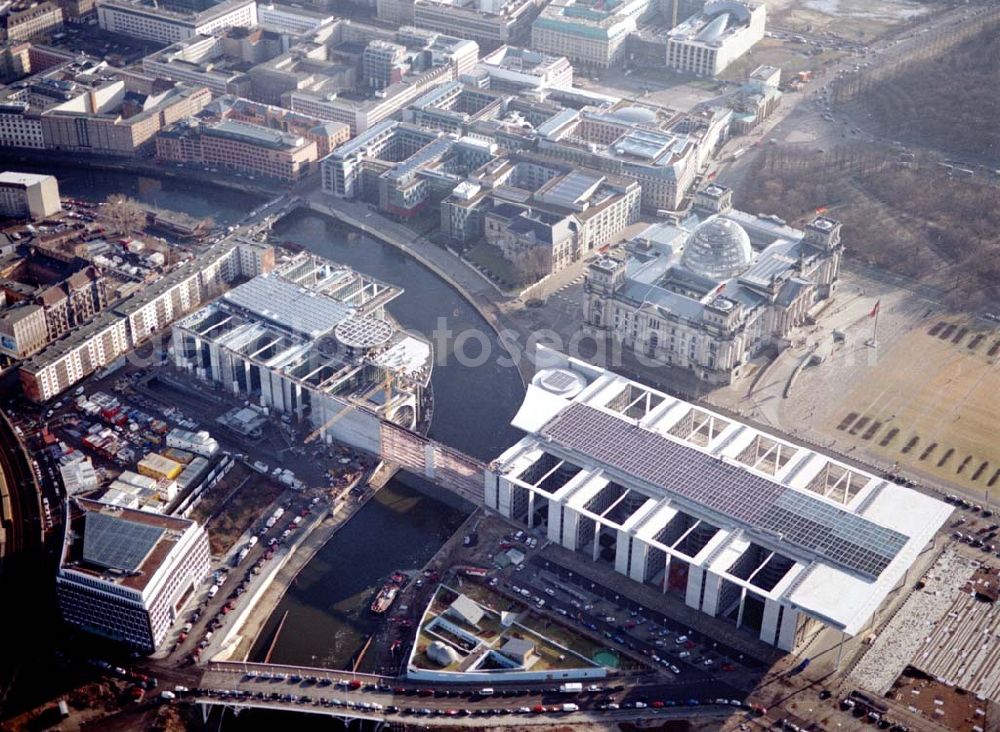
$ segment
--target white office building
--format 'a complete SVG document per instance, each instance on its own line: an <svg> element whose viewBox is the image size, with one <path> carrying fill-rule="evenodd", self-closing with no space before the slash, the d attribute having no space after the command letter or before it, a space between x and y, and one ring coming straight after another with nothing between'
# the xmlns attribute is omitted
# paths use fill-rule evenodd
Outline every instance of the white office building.
<svg viewBox="0 0 1000 732"><path fill-rule="evenodd" d="M187 39L197 35L211 35L216 32L235 27L252 27L258 24L256 0L227 0L198 13L185 13L167 10L152 3L146 3L139 0L97 0L98 24L104 30L129 36L168 44Z"/></svg>
<svg viewBox="0 0 1000 732"><path fill-rule="evenodd" d="M350 269L319 257L301 255L283 264L275 272L257 277L228 291L220 299L173 324L175 366L291 418L308 421L315 429L315 437L340 441L376 453L380 448L380 423L383 418L411 429L416 423L422 406L422 392L429 382L432 365L431 347L428 341L401 331L386 319L384 306L403 291L359 274Z"/></svg>
<svg viewBox="0 0 1000 732"><path fill-rule="evenodd" d="M51 216L62 210L57 179L53 176L10 171L0 173L0 216L38 220Z"/></svg>
<svg viewBox="0 0 1000 732"><path fill-rule="evenodd" d="M164 639L169 629L210 571L208 538L203 528L191 520L113 506L97 501L76 498L67 504L66 531L56 583L58 603L64 621L83 630L124 644L144 653L153 653Z"/></svg>
<svg viewBox="0 0 1000 732"><path fill-rule="evenodd" d="M667 67L704 76L713 76L719 74L733 62L746 53L758 42L764 38L766 19L766 6L762 3L756 4L742 0L709 0L702 11L693 15L670 30L667 35Z"/></svg>
<svg viewBox="0 0 1000 732"><path fill-rule="evenodd" d="M752 634L765 643L790 651L802 647L826 627L851 637L867 631L887 597L914 580L911 570L953 510L947 504L823 454L543 347L538 354L539 368L512 423L528 435L497 458L486 470L485 501L490 508L545 535L548 540L684 602L688 606Z"/></svg>

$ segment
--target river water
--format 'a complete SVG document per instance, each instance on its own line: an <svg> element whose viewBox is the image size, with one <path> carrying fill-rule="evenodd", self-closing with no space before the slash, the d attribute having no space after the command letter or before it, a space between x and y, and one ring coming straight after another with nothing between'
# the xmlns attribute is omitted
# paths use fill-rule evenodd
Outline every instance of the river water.
<svg viewBox="0 0 1000 732"><path fill-rule="evenodd" d="M413 480L405 476L391 482L332 539L303 570L266 625L250 657L263 659L282 615L289 613L271 655L272 662L345 667L379 622L367 611L373 594L392 570L421 567L465 518L465 513L416 491ZM382 280L405 287L405 292L388 307L403 326L430 337L441 316L454 334L474 328L487 334L495 353L499 349L491 331L475 309L427 269L393 247L361 235L351 234L335 221L300 210L279 223L274 230L275 240L288 240ZM518 438L509 424L524 392L516 369L497 366L495 358L478 367L464 366L454 358L439 359L433 372L434 414L430 436L484 460L493 458ZM470 358L479 354L469 345Z"/></svg>
<svg viewBox="0 0 1000 732"><path fill-rule="evenodd" d="M187 181L175 178L157 178L130 174L91 170L84 167L67 166L63 167L39 166L17 163L15 169L30 172L46 173L57 176L61 196L88 201L99 202L116 193L122 193L148 205L185 213L197 218L211 217L216 223L225 226L238 222L264 200L235 190L212 186L193 186Z"/></svg>
<svg viewBox="0 0 1000 732"><path fill-rule="evenodd" d="M421 567L465 518L464 512L418 491L419 480L403 475L387 484L304 568L266 625L252 658L262 657L284 612L289 614L272 653L272 662L345 667L377 624L367 609L373 592L393 570ZM392 246L353 232L331 219L300 211L277 223L274 233L275 241L291 240L318 254L405 289L388 309L404 327L433 339L440 322L455 335L471 329L479 334L465 350L470 359L478 355L476 343L485 343L491 355L481 366L463 365L435 340L438 355L433 373L434 409L431 437L486 461L496 456L520 437L509 424L524 394L517 370L496 363L502 352L493 331L473 307L434 274ZM68 167L54 171L64 196L99 201L114 193L125 193L143 202L196 216L210 216L218 223L227 225L243 218L261 200L227 189L203 186L193 187L173 179L158 179L121 173L97 172Z"/></svg>

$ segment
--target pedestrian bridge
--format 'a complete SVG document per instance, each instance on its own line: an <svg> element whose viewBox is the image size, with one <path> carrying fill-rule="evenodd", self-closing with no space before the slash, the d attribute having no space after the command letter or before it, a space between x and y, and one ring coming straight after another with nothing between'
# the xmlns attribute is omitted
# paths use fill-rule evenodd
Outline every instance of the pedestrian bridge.
<svg viewBox="0 0 1000 732"><path fill-rule="evenodd" d="M403 470L425 478L434 483L455 493L475 505L482 505L484 501L484 463L457 450L384 419L380 425L381 456L383 460L393 463Z"/></svg>

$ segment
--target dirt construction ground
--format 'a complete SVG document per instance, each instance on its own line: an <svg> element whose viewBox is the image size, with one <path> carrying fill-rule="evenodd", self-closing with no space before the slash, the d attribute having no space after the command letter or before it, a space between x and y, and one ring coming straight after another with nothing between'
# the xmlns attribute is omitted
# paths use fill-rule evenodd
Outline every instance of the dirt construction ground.
<svg viewBox="0 0 1000 732"><path fill-rule="evenodd" d="M981 321L943 317L910 331L882 355L877 366L865 380L848 391L839 412L833 410L818 427L829 436L852 441L889 461L970 488L1000 490L1000 445L995 438L1000 431L997 397L1000 392L1000 332Z"/></svg>
<svg viewBox="0 0 1000 732"><path fill-rule="evenodd" d="M768 19L773 24L810 32L830 32L849 40L867 40L881 36L896 27L918 19L929 12L933 12L937 8L933 4L916 2L912 0L871 0L767 0Z"/></svg>
<svg viewBox="0 0 1000 732"><path fill-rule="evenodd" d="M972 496L1000 498L1000 412L996 395L1000 392L1000 324L953 313L932 296L895 287L882 273L865 274L856 270L843 272L838 293L814 326L806 326L792 344L756 378L711 393L709 401L824 448L849 456L880 472L898 467L904 474L950 491L957 488ZM877 348L869 346L875 321L869 316L877 301L879 305ZM814 355L820 362L803 366Z"/></svg>

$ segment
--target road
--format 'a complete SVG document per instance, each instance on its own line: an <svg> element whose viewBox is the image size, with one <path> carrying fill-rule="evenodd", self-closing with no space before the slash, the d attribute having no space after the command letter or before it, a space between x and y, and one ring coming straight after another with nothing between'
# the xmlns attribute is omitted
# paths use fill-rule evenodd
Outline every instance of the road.
<svg viewBox="0 0 1000 732"><path fill-rule="evenodd" d="M271 665L211 664L202 678L201 686L185 693L185 698L199 703L246 706L264 706L349 717L408 721L423 717L435 717L434 725L482 728L484 723L474 718L512 716L511 725L528 719L564 723L657 718L661 716L728 716L742 707L735 699L724 698L719 686L712 683L640 684L626 690L624 685L604 682L586 686L582 694L564 694L554 684L491 684L492 693L483 695L483 684L448 685L447 690L376 676L340 674L323 670ZM567 702L579 707L579 714L560 710ZM494 719L487 726L499 726ZM686 708L678 715L677 707Z"/></svg>

